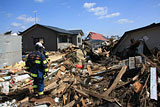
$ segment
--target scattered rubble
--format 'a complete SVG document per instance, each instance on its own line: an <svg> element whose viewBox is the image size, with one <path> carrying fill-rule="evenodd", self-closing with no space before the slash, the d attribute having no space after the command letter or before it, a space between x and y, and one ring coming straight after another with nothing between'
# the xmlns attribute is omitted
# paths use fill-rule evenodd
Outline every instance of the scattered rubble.
<svg viewBox="0 0 160 107"><path fill-rule="evenodd" d="M43 106L44 107L51 106L49 107L58 106L70 107L74 106L81 107L79 106L88 107L93 106L106 107L110 107L117 106L115 107L127 106L131 107L144 106L142 107L150 106L148 107L158 106L160 101L160 72L155 72L160 70L160 60L159 56L160 51L154 51L153 55L149 57L143 54L139 54L138 56L133 56L126 59L121 60L121 58L110 54L110 52L117 41L118 40L114 40L108 45L104 44L97 49L93 50L88 42L84 41L84 48L79 48L75 46L71 46L58 52L50 52L49 54L51 61L49 65L49 76L45 78L45 93L46 97L39 99L34 98L33 95L32 82L34 81L30 78L29 73L25 71L25 64L23 61L15 64L14 66L9 66L4 68L0 70L0 85L1 91L0 102L0 106L5 107L9 106L12 107L30 107L34 106L39 107Z"/></svg>

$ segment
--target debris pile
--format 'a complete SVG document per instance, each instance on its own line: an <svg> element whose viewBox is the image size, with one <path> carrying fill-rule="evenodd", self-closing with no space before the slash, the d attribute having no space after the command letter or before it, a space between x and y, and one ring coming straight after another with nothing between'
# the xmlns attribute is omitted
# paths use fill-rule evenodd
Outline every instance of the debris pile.
<svg viewBox="0 0 160 107"><path fill-rule="evenodd" d="M8 105L12 107L16 107L17 106L21 107L44 106L51 106L49 107L58 106L70 107L75 106L85 106L83 107L92 106L103 106L108 107L117 106L115 107L128 106L135 107L139 106L150 107L157 106L160 101L160 73L155 71L160 71L159 62L159 52L155 52L154 55L153 60L143 54L136 56L131 57L122 60L116 56L111 56L109 51L111 50L114 43L108 47L103 50L102 48L106 46L100 47L96 50L92 50L88 42L84 42L85 45L84 48L79 48L75 46L71 46L58 52L53 52L49 54L51 61L49 65L49 75L45 79L45 93L46 97L39 99L33 97L33 93L32 84L33 80L25 70L25 66L24 62L17 63L13 66L1 69L0 74L0 80L1 94L0 101L2 107ZM55 60L54 57L60 57Z"/></svg>

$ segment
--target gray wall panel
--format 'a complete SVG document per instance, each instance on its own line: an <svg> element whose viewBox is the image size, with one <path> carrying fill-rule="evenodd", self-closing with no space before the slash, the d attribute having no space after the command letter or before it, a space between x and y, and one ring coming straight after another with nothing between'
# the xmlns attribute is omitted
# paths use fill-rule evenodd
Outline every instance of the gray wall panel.
<svg viewBox="0 0 160 107"><path fill-rule="evenodd" d="M0 68L2 68L7 65L8 66L13 64L22 60L22 45L21 36L5 35L0 35L0 60L1 58L0 63Z"/></svg>

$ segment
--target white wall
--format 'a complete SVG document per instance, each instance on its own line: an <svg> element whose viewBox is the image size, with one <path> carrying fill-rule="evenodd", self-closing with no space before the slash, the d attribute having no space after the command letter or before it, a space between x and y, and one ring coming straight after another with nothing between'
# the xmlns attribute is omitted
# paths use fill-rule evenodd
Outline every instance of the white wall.
<svg viewBox="0 0 160 107"><path fill-rule="evenodd" d="M13 64L22 60L22 41L21 43L22 38L21 36L7 35L0 35L0 68L2 68L7 65L8 66Z"/></svg>

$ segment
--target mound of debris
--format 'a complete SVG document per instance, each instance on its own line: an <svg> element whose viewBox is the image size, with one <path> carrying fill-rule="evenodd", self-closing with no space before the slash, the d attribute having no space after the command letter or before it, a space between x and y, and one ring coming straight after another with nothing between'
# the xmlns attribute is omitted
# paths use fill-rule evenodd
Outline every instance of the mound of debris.
<svg viewBox="0 0 160 107"><path fill-rule="evenodd" d="M82 106L85 107L95 106L104 107L110 107L117 106L115 107L127 106L131 107L144 106L144 107L148 106L152 107L154 106L158 106L160 101L160 73L155 71L160 71L159 62L159 52L155 53L153 60L143 54L125 59L121 60L118 56L111 56L109 50L101 51L103 50L101 47L96 50L92 50L92 49L89 45L89 43L85 42L85 48L80 48L73 46L71 46L63 50L59 50L59 52L51 52L49 53L51 61L49 64L49 75L45 79L45 92L46 98L38 99L33 96L33 92L32 85L33 81L30 77L28 72L25 71L25 63L21 62L14 65L0 70L0 83L1 91L0 102L1 102L0 106L4 107L8 106L15 107L32 107L34 106L39 107L43 106L44 107L50 106L51 107L56 106L73 107L71 106L78 107Z"/></svg>

